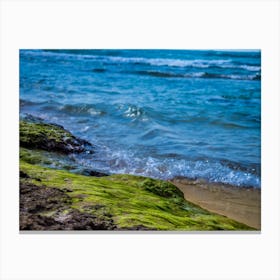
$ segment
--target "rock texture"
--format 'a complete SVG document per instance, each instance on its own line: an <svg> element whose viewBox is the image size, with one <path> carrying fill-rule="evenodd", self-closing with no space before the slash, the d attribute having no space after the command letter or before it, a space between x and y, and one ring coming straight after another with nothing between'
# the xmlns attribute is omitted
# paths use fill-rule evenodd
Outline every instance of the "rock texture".
<svg viewBox="0 0 280 280"><path fill-rule="evenodd" d="M76 209L71 208L72 204L72 199L62 190L55 188L43 186L39 187L33 184L21 182L20 187L20 229L23 230L112 230L116 228L111 217L105 217L101 218L91 214L81 212Z"/></svg>
<svg viewBox="0 0 280 280"><path fill-rule="evenodd" d="M79 153L84 152L93 153L93 149L92 145L88 142L84 140L78 138L74 136L68 131L63 128L63 127L52 124L42 123L29 122L21 120L20 123L20 146L27 148L40 149L48 151L60 152L65 154L74 153Z"/></svg>

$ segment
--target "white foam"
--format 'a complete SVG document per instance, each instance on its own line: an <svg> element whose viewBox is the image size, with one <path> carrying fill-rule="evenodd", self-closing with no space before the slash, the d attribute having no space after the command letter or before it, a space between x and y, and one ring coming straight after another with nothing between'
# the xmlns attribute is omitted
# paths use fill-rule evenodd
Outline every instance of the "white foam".
<svg viewBox="0 0 280 280"><path fill-rule="evenodd" d="M257 66L242 65L238 67L240 67L240 68L250 71L260 71L261 69L261 67Z"/></svg>
<svg viewBox="0 0 280 280"><path fill-rule="evenodd" d="M66 57L70 59L80 59L84 60L85 59L96 60L101 62L126 63L139 63L148 64L154 66L158 66L183 67L208 68L210 66L216 66L224 68L237 68L244 69L250 71L261 71L261 66L242 65L238 65L232 64L232 60L227 59L227 60L222 59L218 60L212 60L198 59L194 60L180 59L156 58L132 57L107 56L90 55L82 54L77 54L63 53L44 51L37 51L32 50L28 51L27 50L23 53L28 54L32 54L32 56L40 55L49 56Z"/></svg>
<svg viewBox="0 0 280 280"><path fill-rule="evenodd" d="M98 161L97 154L94 159L90 164L92 168L96 168L99 170L111 173L122 174L122 173L135 175L146 176L159 179L171 179L177 176L180 176L190 178L198 178L205 179L211 182L217 182L235 185L236 186L252 186L260 189L261 183L260 178L258 175L248 172L240 170L234 170L218 162L211 162L207 160L201 161L194 161L182 159L170 158L161 159L150 156L141 158L135 155L133 152L116 150L112 151L110 149L106 149L99 153L102 155L102 160Z"/></svg>
<svg viewBox="0 0 280 280"><path fill-rule="evenodd" d="M138 63L142 63L149 64L155 66L160 66L181 67L187 67L189 66L201 68L206 68L210 66L211 65L222 65L231 61L232 60L189 60L175 59L153 58L130 57L102 57L103 59L114 62Z"/></svg>

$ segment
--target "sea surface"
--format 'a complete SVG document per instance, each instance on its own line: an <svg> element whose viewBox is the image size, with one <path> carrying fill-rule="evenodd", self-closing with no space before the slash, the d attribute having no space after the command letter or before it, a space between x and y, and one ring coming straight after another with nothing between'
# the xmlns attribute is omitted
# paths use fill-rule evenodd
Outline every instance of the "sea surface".
<svg viewBox="0 0 280 280"><path fill-rule="evenodd" d="M257 50L236 51L214 50L20 50L20 116L29 114L63 126L74 134L89 141L95 145L96 153L92 155L75 155L75 160L83 166L111 173L130 173L164 179L169 179L179 176L205 179L209 181L228 183L238 186L261 187L261 52Z"/></svg>

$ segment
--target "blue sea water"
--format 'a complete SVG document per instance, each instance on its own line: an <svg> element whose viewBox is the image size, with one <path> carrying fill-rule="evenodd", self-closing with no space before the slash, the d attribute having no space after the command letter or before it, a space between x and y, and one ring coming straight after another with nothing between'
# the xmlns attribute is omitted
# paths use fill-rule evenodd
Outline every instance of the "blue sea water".
<svg viewBox="0 0 280 280"><path fill-rule="evenodd" d="M193 178L201 178L214 182L221 182L235 185L260 187L261 169L261 55L260 51L190 50L20 50L20 115L30 114L61 125L76 135L90 141L95 145L96 153L92 155L76 155L75 160L84 166L111 173L128 173L168 179L178 176Z"/></svg>

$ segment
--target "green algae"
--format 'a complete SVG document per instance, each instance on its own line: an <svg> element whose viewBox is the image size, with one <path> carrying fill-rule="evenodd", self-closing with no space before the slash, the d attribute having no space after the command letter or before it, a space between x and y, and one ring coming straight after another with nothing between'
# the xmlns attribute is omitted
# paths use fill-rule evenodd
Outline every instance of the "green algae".
<svg viewBox="0 0 280 280"><path fill-rule="evenodd" d="M87 142L77 138L68 131L62 127L57 125L49 124L40 122L40 123L29 122L21 120L19 130L20 128L20 146L22 147L34 149L40 149L50 151L54 151L62 153L67 154L75 152L81 152L85 151L84 144L90 145Z"/></svg>
<svg viewBox="0 0 280 280"><path fill-rule="evenodd" d="M104 220L108 227L120 230L134 229L167 230L174 231L197 230L253 230L252 228L223 216L211 213L192 203L185 200L182 192L170 182L137 176L122 174L103 177L96 177L79 175L67 171L79 172L79 166L66 155L70 153L85 151L84 145L90 144L75 137L71 133L59 126L40 122L34 122L20 121L20 171L24 176L20 179L22 184L31 184L35 186L45 188L45 192L49 192L49 188L60 190L67 195L69 204L65 205L60 205L59 211L51 208L46 211L40 212L39 215L51 218L58 216L64 218L70 215L79 219L80 215L93 215L101 224ZM44 203L48 205L48 200Z"/></svg>
<svg viewBox="0 0 280 280"><path fill-rule="evenodd" d="M70 132L68 132L58 126L44 123L37 123L27 122L22 120L21 122L20 120L20 142L21 146L26 145L34 148L34 144L36 146L47 138L49 140L53 140L57 142L63 142L63 138L71 138L73 137Z"/></svg>
<svg viewBox="0 0 280 280"><path fill-rule="evenodd" d="M31 150L24 148L20 148L20 159L28 163L33 164L52 164L52 161L46 156L42 150Z"/></svg>
<svg viewBox="0 0 280 280"><path fill-rule="evenodd" d="M184 196L183 192L182 192L176 187L172 184L166 181L156 180L151 178L147 178L138 185L142 187L142 188L160 196L167 197L179 198L183 198Z"/></svg>
<svg viewBox="0 0 280 280"><path fill-rule="evenodd" d="M41 165L47 167L74 171L78 172L80 170L79 169L76 162L71 158L66 155L58 153L50 152L38 149L29 149L21 147L20 148L20 160L22 160L28 163Z"/></svg>
<svg viewBox="0 0 280 280"><path fill-rule="evenodd" d="M192 230L252 230L252 228L223 216L211 213L194 204L190 203L183 198L181 192L175 186L168 182L138 176L128 175L113 175L99 178L74 174L66 171L47 168L25 162L21 159L20 166L20 170L29 176L22 180L29 182L39 187L42 186L51 187L67 191L67 195L71 198L71 207L81 212L86 213L93 214L101 219L108 217L112 218L118 229L131 229L139 227L149 229L177 231Z"/></svg>

